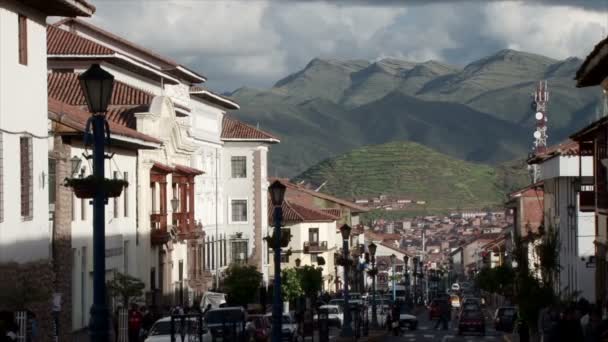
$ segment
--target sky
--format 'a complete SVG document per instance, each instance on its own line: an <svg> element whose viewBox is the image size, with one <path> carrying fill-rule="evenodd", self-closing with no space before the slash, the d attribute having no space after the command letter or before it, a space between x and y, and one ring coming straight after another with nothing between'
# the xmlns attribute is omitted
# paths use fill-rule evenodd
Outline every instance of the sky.
<svg viewBox="0 0 608 342"><path fill-rule="evenodd" d="M91 21L107 30L176 60L180 63L208 77L207 87L222 92L228 92L243 86L268 88L280 79L303 68L313 58L367 59L371 61L389 57L419 62L434 60L461 66L506 48L535 53L558 59L574 56L584 58L598 41L608 34L608 0L546 0L512 1L486 0L480 1L436 0L165 0L90 0L98 9Z"/></svg>

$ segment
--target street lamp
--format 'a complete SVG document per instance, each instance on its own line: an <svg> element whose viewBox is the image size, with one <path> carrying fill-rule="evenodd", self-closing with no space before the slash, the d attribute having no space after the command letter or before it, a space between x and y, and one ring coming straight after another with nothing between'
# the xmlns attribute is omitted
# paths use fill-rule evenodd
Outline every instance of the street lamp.
<svg viewBox="0 0 608 342"><path fill-rule="evenodd" d="M404 255L403 257L404 265L404 283L405 287L408 292L407 294L407 298L409 298L410 285L409 281L408 266L409 257L408 255Z"/></svg>
<svg viewBox="0 0 608 342"><path fill-rule="evenodd" d="M395 254L392 254L390 257L391 264L392 268L392 286L393 298L393 302L396 302L396 297L395 278L395 262L396 258Z"/></svg>
<svg viewBox="0 0 608 342"><path fill-rule="evenodd" d="M79 157L75 156L70 159L71 165L71 173L72 177L78 172L82 163L82 161Z"/></svg>
<svg viewBox="0 0 608 342"><path fill-rule="evenodd" d="M282 309L281 286L281 271L280 267L281 251L281 233L282 215L283 217L282 208L286 187L286 186L277 180L269 186L269 190L274 208L274 258L274 280L273 297L272 320L272 341L280 341L282 338Z"/></svg>
<svg viewBox="0 0 608 342"><path fill-rule="evenodd" d="M351 229L351 227L345 224L340 227L340 231L342 236L343 242L344 278L344 316L342 328L340 336L345 337L352 337L354 334L351 325L351 314L349 304L349 291L348 287L349 279L348 275L349 265L349 240Z"/></svg>
<svg viewBox="0 0 608 342"><path fill-rule="evenodd" d="M297 258L296 260L295 258L295 265L297 268L300 267L301 263L301 259Z"/></svg>
<svg viewBox="0 0 608 342"><path fill-rule="evenodd" d="M174 213L176 213L178 211L179 205L179 200L174 194L174 196L171 200L171 206Z"/></svg>
<svg viewBox="0 0 608 342"><path fill-rule="evenodd" d="M89 69L79 76L80 86L85 97L87 106L92 116L87 123L87 138L89 133L88 129L92 124L93 132L93 174L96 179L105 179L105 149L106 135L110 136L109 132L105 132L107 124L105 114L110 101L114 85L114 79L113 75L105 71L97 64L93 64ZM108 309L106 305L106 293L105 274L106 270L105 259L105 205L106 199L103 188L98 187L95 191L95 196L93 201L93 304L90 311L91 317L91 341L96 342L107 342L109 338Z"/></svg>
<svg viewBox="0 0 608 342"><path fill-rule="evenodd" d="M371 268L372 276L372 328L377 329L378 327L377 315L376 296L376 275L377 271L375 268L375 257L377 246L372 242L368 247L371 259L372 269Z"/></svg>

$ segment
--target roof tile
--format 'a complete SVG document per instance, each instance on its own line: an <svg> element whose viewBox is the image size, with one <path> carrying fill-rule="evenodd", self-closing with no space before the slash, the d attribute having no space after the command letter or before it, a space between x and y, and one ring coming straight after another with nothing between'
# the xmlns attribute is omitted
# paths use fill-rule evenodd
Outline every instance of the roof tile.
<svg viewBox="0 0 608 342"><path fill-rule="evenodd" d="M71 32L49 25L47 28L47 54L52 55L113 55L115 51L100 44Z"/></svg>
<svg viewBox="0 0 608 342"><path fill-rule="evenodd" d="M233 118L226 115L224 115L222 125L222 129L221 140L243 140L256 141L279 142L278 138L266 132L251 126Z"/></svg>

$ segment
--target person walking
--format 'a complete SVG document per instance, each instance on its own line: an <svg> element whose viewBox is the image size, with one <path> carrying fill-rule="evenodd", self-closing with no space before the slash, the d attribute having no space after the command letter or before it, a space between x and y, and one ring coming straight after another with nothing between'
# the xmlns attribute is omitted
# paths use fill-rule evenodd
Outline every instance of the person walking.
<svg viewBox="0 0 608 342"><path fill-rule="evenodd" d="M447 330L448 328L448 324L451 312L451 311L448 305L447 301L440 301L439 308L440 313L438 321L436 322L435 329L438 330L440 325L441 325L443 330Z"/></svg>
<svg viewBox="0 0 608 342"><path fill-rule="evenodd" d="M129 342L139 342L140 333L141 327L142 329L143 316L139 310L137 304L133 303L131 306L131 310L128 313L128 330Z"/></svg>

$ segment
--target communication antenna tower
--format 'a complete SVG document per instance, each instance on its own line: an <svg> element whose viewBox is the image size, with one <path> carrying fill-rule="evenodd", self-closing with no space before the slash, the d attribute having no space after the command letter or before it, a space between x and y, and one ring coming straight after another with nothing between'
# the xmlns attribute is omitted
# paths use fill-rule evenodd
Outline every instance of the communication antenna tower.
<svg viewBox="0 0 608 342"><path fill-rule="evenodd" d="M549 100L549 94L547 85L547 81L540 81L532 95L533 99L533 107L535 110L535 114L536 128L533 134L534 139L533 146L534 154L541 154L546 152L547 148L547 104ZM532 182L535 183L540 179L540 169L536 164L530 165L530 171L532 178Z"/></svg>

